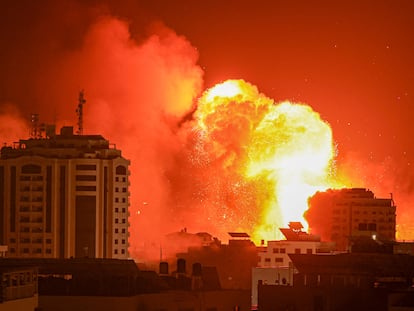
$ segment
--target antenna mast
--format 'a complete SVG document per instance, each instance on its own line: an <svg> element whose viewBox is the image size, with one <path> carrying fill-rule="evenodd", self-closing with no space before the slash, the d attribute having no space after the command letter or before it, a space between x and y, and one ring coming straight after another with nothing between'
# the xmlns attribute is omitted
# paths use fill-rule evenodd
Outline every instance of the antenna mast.
<svg viewBox="0 0 414 311"><path fill-rule="evenodd" d="M76 112L78 117L78 121L77 126L78 124L78 129L77 134L79 135L83 135L83 106L86 102L85 98L84 97L84 90L81 90L79 94L78 106L77 107Z"/></svg>
<svg viewBox="0 0 414 311"><path fill-rule="evenodd" d="M37 139L40 131L39 130L39 122L38 124L39 118L39 114L34 113L32 114L31 115L31 126L32 124L31 130L30 137L34 139Z"/></svg>

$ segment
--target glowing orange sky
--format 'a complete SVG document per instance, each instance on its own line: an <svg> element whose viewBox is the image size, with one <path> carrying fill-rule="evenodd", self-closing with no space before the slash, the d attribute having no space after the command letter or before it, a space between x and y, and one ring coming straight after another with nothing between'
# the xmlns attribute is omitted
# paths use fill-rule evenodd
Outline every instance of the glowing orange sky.
<svg viewBox="0 0 414 311"><path fill-rule="evenodd" d="M85 107L85 132L99 131L119 147L125 146L126 152L142 151L142 160L154 159L154 165L143 167L147 176L154 176L153 185L162 185L170 178L174 178L174 191L186 184L181 176L170 173L182 161L183 145L189 143L177 135L177 130L194 108L194 100L205 88L227 79L243 79L255 85L267 96L278 101L289 100L307 103L331 125L338 152L337 163L339 168L345 167L361 182L378 196L388 196L391 191L398 207L397 218L405 238L414 238L414 230L406 227L412 222L411 212L414 201L414 147L412 140L414 111L412 107L414 99L414 44L412 37L414 6L413 1L367 1L361 2L303 1L261 1L259 6L251 1L159 1L106 1L46 0L41 3L25 0L19 1L5 0L0 11L0 112L3 118L12 115L13 125L1 133L2 141L7 141L13 133L18 138L25 134L20 122L23 117L27 119L32 112L39 112L43 121L76 124L74 109L79 89L85 88L88 102ZM115 106L117 119L113 119ZM144 129L148 135L140 135ZM154 194L160 194L154 186Z"/></svg>

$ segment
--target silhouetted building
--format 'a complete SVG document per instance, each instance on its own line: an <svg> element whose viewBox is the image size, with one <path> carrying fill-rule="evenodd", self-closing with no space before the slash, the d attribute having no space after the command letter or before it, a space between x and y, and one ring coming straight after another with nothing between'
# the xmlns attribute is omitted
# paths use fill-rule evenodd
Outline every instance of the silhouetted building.
<svg viewBox="0 0 414 311"><path fill-rule="evenodd" d="M53 127L46 130L47 136L21 140L12 147L1 148L0 167L0 244L8 245L7 257L39 257L58 258L81 257L112 258L128 258L128 253L129 161L121 156L121 152L100 135L73 135L73 127L63 127L59 135L55 135Z"/></svg>
<svg viewBox="0 0 414 311"><path fill-rule="evenodd" d="M263 311L272 310L278 311L291 310L299 311L310 310L322 310L326 311L337 310L410 310L406 307L413 307L414 297L414 291L412 290L414 273L414 257L407 255L379 254L362 254L345 253L334 255L316 255L294 254L290 255L293 264L298 271L294 276L293 286L267 285L259 285L258 294L259 310Z"/></svg>
<svg viewBox="0 0 414 311"><path fill-rule="evenodd" d="M289 228L281 228L279 229L287 239L283 240L267 241L267 247L263 246L259 248L259 261L258 266L252 269L252 310L257 310L257 297L258 285L270 284L275 284L283 286L291 286L293 283L293 278L296 271L289 256L291 254L315 254L326 248L325 243L321 243L319 236L309 234L303 231L303 225L299 222L289 222Z"/></svg>
<svg viewBox="0 0 414 311"><path fill-rule="evenodd" d="M352 243L353 238L366 237L383 241L395 241L396 219L396 207L393 201L392 197L388 199L375 197L372 191L361 188L353 188L351 189L329 190L322 192L318 192L309 199L309 208L305 215L309 225L310 231L321 236L322 240L335 242L337 251L349 251Z"/></svg>
<svg viewBox="0 0 414 311"><path fill-rule="evenodd" d="M246 233L237 233L233 232L228 234L232 237L228 245L219 243L212 243L208 246L196 247L190 247L186 253L177 254L177 257L182 258L191 266L195 263L201 263L202 266L216 267L220 278L220 284L223 289L240 289L251 290L251 274L252 268L257 266L258 260L257 248Z"/></svg>
<svg viewBox="0 0 414 311"><path fill-rule="evenodd" d="M37 268L32 266L13 265L15 264L2 265L3 261L0 257L0 310L9 311L7 310L32 311L38 307L38 291L37 272Z"/></svg>
<svg viewBox="0 0 414 311"><path fill-rule="evenodd" d="M47 311L97 310L106 311L120 310L127 311L145 310L150 311L169 310L174 311L191 310L195 311L222 310L249 310L250 291L242 290L222 290L219 285L217 272L216 268L194 264L186 274L171 274L159 275L154 271L144 271L139 269L133 260L81 258L67 259L41 258L32 259L26 258L0 258L0 271L17 271L9 278L5 277L2 279L15 280L6 283L13 284L10 295L20 294L24 296L36 290L36 303L38 294L38 310ZM184 263L181 259L171 270L181 270ZM35 271L29 279L31 283L20 281L22 276L29 277L29 271ZM22 287L19 292L15 289L19 285L31 285L32 287ZM24 309L19 307L4 310L36 310L34 309ZM3 307L0 300L0 310ZM36 285L38 280L38 291Z"/></svg>

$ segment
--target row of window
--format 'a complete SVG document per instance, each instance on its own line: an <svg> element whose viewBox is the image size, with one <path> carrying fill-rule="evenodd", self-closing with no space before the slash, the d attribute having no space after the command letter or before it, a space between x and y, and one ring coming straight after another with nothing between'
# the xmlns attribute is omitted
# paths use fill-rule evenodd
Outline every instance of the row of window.
<svg viewBox="0 0 414 311"><path fill-rule="evenodd" d="M43 186L38 186L40 185L32 186L32 187L25 185L27 186L22 186L20 189L21 192L35 191L39 192L43 191Z"/></svg>
<svg viewBox="0 0 414 311"><path fill-rule="evenodd" d="M386 230L392 230L395 228L392 224L387 226L388 225L378 225L378 227L376 223L360 223L357 225L353 226L352 230L367 231L374 231L381 230L379 231ZM333 225L332 227L332 231L334 232L339 231L348 231L348 226Z"/></svg>
<svg viewBox="0 0 414 311"><path fill-rule="evenodd" d="M275 262L279 263L283 263L284 260L282 259L284 258L276 257L275 258ZM270 263L271 262L271 258L266 258L263 260L267 263Z"/></svg>
<svg viewBox="0 0 414 311"><path fill-rule="evenodd" d="M121 254L125 254L126 252L126 250L124 249L122 249L120 250ZM114 249L114 253L115 255L119 253L118 250L119 249Z"/></svg>
<svg viewBox="0 0 414 311"><path fill-rule="evenodd" d="M126 219L124 218L122 218L121 221L122 224L125 224L126 223ZM116 224L120 223L118 218L115 218L114 222L115 220L115 224Z"/></svg>
<svg viewBox="0 0 414 311"><path fill-rule="evenodd" d="M120 244L125 245L126 244L126 240L124 239L122 239ZM117 240L119 239L115 239L114 241L114 245L115 243L117 245L119 241Z"/></svg>
<svg viewBox="0 0 414 311"><path fill-rule="evenodd" d="M31 253L34 254L42 254L42 249L40 248L34 248L30 249L26 247L20 249L20 253L27 254ZM46 248L45 251L46 254L51 254L52 252L53 251L49 248ZM9 250L10 253L16 253L16 248L12 247Z"/></svg>
<svg viewBox="0 0 414 311"><path fill-rule="evenodd" d="M353 214L358 215L362 214L366 215L368 214L377 215L393 215L396 213L393 211L389 211L385 212L381 210L376 211L372 210L371 211L367 210L362 211L360 210L355 210L354 209ZM344 214L348 214L350 210L346 209L342 209L344 210L338 209L334 209L333 212L334 215Z"/></svg>
<svg viewBox="0 0 414 311"><path fill-rule="evenodd" d="M29 217L27 216L24 216L20 217L19 221L22 223L41 223L43 222L43 218L39 217L30 219L32 218Z"/></svg>
<svg viewBox="0 0 414 311"><path fill-rule="evenodd" d="M41 196L32 196L32 198L29 197L31 196L23 195L25 196L21 196L20 199L21 202L43 202L43 197Z"/></svg>
<svg viewBox="0 0 414 311"><path fill-rule="evenodd" d="M19 181L43 181L43 177L42 175L32 176L25 175L21 175L19 179L21 180Z"/></svg>
<svg viewBox="0 0 414 311"><path fill-rule="evenodd" d="M273 253L279 253L283 254L286 253L286 248L273 248ZM295 248L294 251L295 254L299 254L301 253L301 249L299 248ZM307 254L312 254L313 252L314 251L310 248L309 248L305 250Z"/></svg>
<svg viewBox="0 0 414 311"><path fill-rule="evenodd" d="M19 211L22 212L41 212L43 211L43 207L41 206L32 206L22 205L21 207L20 205Z"/></svg>
<svg viewBox="0 0 414 311"><path fill-rule="evenodd" d="M121 211L122 213L126 213L126 208L122 208ZM115 209L116 214L117 213L118 213L120 209L117 207Z"/></svg>
<svg viewBox="0 0 414 311"><path fill-rule="evenodd" d="M32 239L32 243L42 243L43 241L43 239L41 238L34 238L36 239ZM21 238L20 241L22 243L30 243L30 239L28 238ZM17 242L16 238L10 238L9 240L11 244L15 244ZM53 241L49 238L45 239L45 241L47 244L51 244L52 242Z"/></svg>
<svg viewBox="0 0 414 311"><path fill-rule="evenodd" d="M115 228L114 230L115 234L118 234L119 232L119 228ZM125 234L126 233L126 229L124 228L122 228L121 231L121 233Z"/></svg>

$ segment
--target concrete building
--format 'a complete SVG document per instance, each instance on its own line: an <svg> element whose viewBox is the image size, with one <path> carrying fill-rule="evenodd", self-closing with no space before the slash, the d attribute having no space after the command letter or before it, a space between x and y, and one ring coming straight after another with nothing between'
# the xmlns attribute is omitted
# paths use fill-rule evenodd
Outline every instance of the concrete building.
<svg viewBox="0 0 414 311"><path fill-rule="evenodd" d="M3 264L2 258L0 261L0 311L13 311L17 310L22 311L32 311L37 309L38 305L38 291L37 272L37 268L32 266L12 265Z"/></svg>
<svg viewBox="0 0 414 311"><path fill-rule="evenodd" d="M342 253L333 255L290 254L292 262L297 271L294 276L293 286L285 286L264 284L259 286L258 295L258 303L260 311L274 310L278 311L291 310L301 311L310 310L382 310L386 311L413 310L414 306L413 278L414 274L414 257L409 255L348 253Z"/></svg>
<svg viewBox="0 0 414 311"><path fill-rule="evenodd" d="M396 207L392 198L376 198L372 191L362 188L350 188L352 189L329 190L322 192L317 192L314 196L309 199L309 208L305 215L309 225L310 232L320 235L322 240L335 242L337 251L350 251L352 244L352 239L360 237L368 237L384 241L395 241L396 215Z"/></svg>
<svg viewBox="0 0 414 311"><path fill-rule="evenodd" d="M22 140L12 146L2 147L0 158L0 245L8 245L7 257L63 258L78 257L103 258L128 258L128 253L129 161L121 156L121 152L100 135L74 135L72 127L63 127L59 134L55 134L54 127L47 127L45 137L38 136Z"/></svg>
<svg viewBox="0 0 414 311"><path fill-rule="evenodd" d="M258 304L258 286L265 284L285 286L291 286L293 283L294 274L296 271L288 254L315 254L320 251L323 245L320 240L319 236L312 235L302 231L303 227L301 223L297 222L290 222L288 228L279 228L285 237L285 240L268 241L266 246L261 246L258 253L259 257L258 266L252 269L252 310L257 310Z"/></svg>

